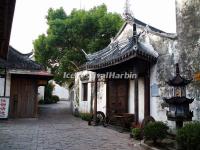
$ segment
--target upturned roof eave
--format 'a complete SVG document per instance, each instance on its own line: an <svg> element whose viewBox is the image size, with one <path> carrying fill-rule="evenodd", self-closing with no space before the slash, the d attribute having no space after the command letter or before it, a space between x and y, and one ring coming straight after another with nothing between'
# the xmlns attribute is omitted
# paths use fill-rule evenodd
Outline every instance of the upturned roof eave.
<svg viewBox="0 0 200 150"><path fill-rule="evenodd" d="M94 71L107 68L110 67L115 66L132 59L138 58L142 60L147 61L153 64L156 63L158 57L153 57L152 55L145 53L141 51L130 51L132 52L123 55L117 58L104 62L103 62L96 64L87 64L87 63L82 66L81 65L81 70L85 70Z"/></svg>

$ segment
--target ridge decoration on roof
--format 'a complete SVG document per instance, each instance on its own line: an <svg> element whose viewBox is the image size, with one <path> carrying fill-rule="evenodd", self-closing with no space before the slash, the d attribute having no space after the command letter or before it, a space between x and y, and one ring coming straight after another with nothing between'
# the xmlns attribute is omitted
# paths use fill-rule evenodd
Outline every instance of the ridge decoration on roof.
<svg viewBox="0 0 200 150"><path fill-rule="evenodd" d="M86 64L80 67L82 68L80 69L95 70L101 69L119 64L136 57L152 63L156 62L159 55L154 49L152 45L138 41L138 39L142 33L137 34L136 27L140 28L149 33L174 40L177 38L177 35L173 33L167 33L161 30L147 24L135 18L128 13L127 12L125 18L125 22L124 24L116 35L108 46L105 48L92 54L88 54L83 50L82 50L87 60ZM132 26L133 26L133 33L132 37L126 37L122 39L118 39L118 38L122 33L128 24Z"/></svg>
<svg viewBox="0 0 200 150"><path fill-rule="evenodd" d="M85 65L85 69L92 70L100 69L103 68L115 65L126 61L132 58L137 57L141 57L148 61L154 62L157 60L158 54L151 46L143 43L138 42L137 47L131 37L130 39L125 39L127 40L117 42L117 41L114 42L109 45L104 49L92 54L88 54L87 57L88 61Z"/></svg>
<svg viewBox="0 0 200 150"><path fill-rule="evenodd" d="M152 26L136 18L133 18L135 19L131 21L125 18L126 19L124 24L122 26L118 33L116 35L114 39L115 40L123 31L127 24L133 25L131 24L135 23L137 27L147 30L148 32L153 34L156 35L163 37L165 37L173 40L176 39L177 39L177 34L175 33L168 33Z"/></svg>

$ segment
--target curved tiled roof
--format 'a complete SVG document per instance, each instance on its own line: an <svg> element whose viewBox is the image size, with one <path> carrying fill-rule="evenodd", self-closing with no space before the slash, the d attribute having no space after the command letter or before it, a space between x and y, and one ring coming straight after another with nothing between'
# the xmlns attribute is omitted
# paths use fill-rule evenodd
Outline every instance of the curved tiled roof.
<svg viewBox="0 0 200 150"><path fill-rule="evenodd" d="M130 22L126 20L126 21L120 30L117 34L114 39L114 42L112 42L105 48L99 51L92 54L86 54L86 57L88 61L81 67L82 69L93 70L103 69L104 68L116 65L136 57L150 62L154 62L158 59L158 54L151 45L141 42L134 42L134 37L129 38L129 37L124 38L119 41L118 37L124 30L127 24L134 24L137 26L135 27L144 28L149 32L156 35L174 40L177 36L173 33L167 33L154 27L150 26L143 22L139 20L134 18L134 20ZM134 35L137 37L140 35Z"/></svg>
<svg viewBox="0 0 200 150"><path fill-rule="evenodd" d="M13 47L9 46L9 48L7 60L1 59L0 57L0 67L3 68L12 69L16 69L33 70L41 70L44 68L39 64L38 64L30 59L29 56L29 54L23 54L19 52L15 49Z"/></svg>
<svg viewBox="0 0 200 150"><path fill-rule="evenodd" d="M177 34L175 33L168 33L152 26L143 22L142 21L135 18L134 19L134 23L133 21L129 22L131 21L126 21L123 25L119 31L116 35L114 39L115 41L117 38L122 32L126 26L127 24L131 24L135 23L137 27L145 29L149 32L156 35L163 37L165 37L171 39L172 39L172 40L177 38Z"/></svg>
<svg viewBox="0 0 200 150"><path fill-rule="evenodd" d="M94 70L103 68L115 65L121 63L138 56L139 57L141 57L142 56L145 60L150 61L156 61L158 56L158 53L154 50L152 46L142 42L134 43L133 38L129 38L122 41L116 42L114 42L110 44L104 49L94 53L86 56L88 60L84 66L84 68L90 70Z"/></svg>

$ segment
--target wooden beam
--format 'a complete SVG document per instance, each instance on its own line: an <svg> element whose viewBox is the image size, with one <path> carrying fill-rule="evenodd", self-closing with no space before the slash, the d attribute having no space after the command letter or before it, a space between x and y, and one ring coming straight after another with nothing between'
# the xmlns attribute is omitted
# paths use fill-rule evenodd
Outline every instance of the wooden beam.
<svg viewBox="0 0 200 150"><path fill-rule="evenodd" d="M0 26L0 34L1 32L0 37L0 58L7 59L7 56L9 44L11 31L12 24L14 12L16 0L4 0L0 2L0 14L1 18L0 23L1 21Z"/></svg>
<svg viewBox="0 0 200 150"><path fill-rule="evenodd" d="M6 82L7 78L7 70L5 68L5 72L4 85L4 96L8 96L6 94L6 89L7 85L6 87L7 81Z"/></svg>
<svg viewBox="0 0 200 150"><path fill-rule="evenodd" d="M109 79L107 79L106 82L106 116L108 116L108 112L109 108L108 105L109 107L109 102L108 104L109 100Z"/></svg>
<svg viewBox="0 0 200 150"><path fill-rule="evenodd" d="M134 106L135 110L135 120L136 124L138 124L139 118L139 105L138 100L139 96L138 91L138 73L137 76L135 80L133 81L135 81L134 84L134 100L135 108Z"/></svg>
<svg viewBox="0 0 200 150"><path fill-rule="evenodd" d="M145 92L144 90L145 95L144 108L144 117L150 116L150 79L148 74L147 75L146 74L144 78L145 88Z"/></svg>
<svg viewBox="0 0 200 150"><path fill-rule="evenodd" d="M94 117L94 121L93 119L95 126L97 122L96 123L97 119L97 79L98 81L97 77L97 73L95 76L94 92L94 111L93 113Z"/></svg>

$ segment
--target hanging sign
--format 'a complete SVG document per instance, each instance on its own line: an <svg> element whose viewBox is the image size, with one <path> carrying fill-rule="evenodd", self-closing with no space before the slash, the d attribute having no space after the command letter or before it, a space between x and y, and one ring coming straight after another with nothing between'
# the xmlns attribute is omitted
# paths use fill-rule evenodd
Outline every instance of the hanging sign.
<svg viewBox="0 0 200 150"><path fill-rule="evenodd" d="M196 81L200 81L200 72L198 72L194 74L194 78Z"/></svg>
<svg viewBox="0 0 200 150"><path fill-rule="evenodd" d="M0 97L0 118L8 118L8 114L9 104L9 97Z"/></svg>

